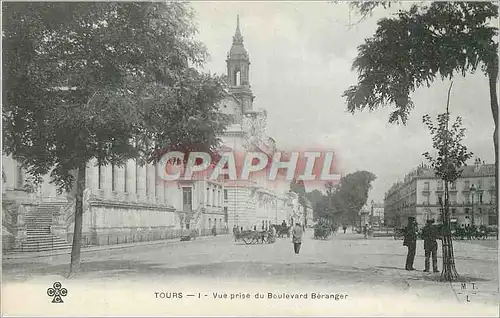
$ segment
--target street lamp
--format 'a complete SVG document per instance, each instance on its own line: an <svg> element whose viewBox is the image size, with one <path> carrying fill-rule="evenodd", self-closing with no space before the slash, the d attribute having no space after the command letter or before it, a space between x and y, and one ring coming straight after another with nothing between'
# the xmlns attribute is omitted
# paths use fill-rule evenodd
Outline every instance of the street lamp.
<svg viewBox="0 0 500 318"><path fill-rule="evenodd" d="M476 190L476 188L474 184L472 184L470 188L471 197L472 201L471 200L472 206L471 210L472 222L472 226L474 226L474 198Z"/></svg>

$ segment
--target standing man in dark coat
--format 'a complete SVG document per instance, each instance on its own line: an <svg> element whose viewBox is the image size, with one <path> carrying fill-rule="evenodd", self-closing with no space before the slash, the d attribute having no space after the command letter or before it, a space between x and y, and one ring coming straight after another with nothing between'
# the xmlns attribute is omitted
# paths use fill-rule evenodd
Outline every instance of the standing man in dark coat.
<svg viewBox="0 0 500 318"><path fill-rule="evenodd" d="M406 265L405 270L415 270L415 268L413 267L416 250L417 230L418 232L416 221L414 217L408 217L408 224L405 231L403 245L408 247L408 252L406 260Z"/></svg>
<svg viewBox="0 0 500 318"><path fill-rule="evenodd" d="M292 231L292 241L294 246L294 250L295 254L299 254L302 241L303 231L302 226L298 223L296 223Z"/></svg>
<svg viewBox="0 0 500 318"><path fill-rule="evenodd" d="M425 268L424 272L429 272L430 266L430 258L432 254L433 272L438 273L437 254L437 250L438 246L437 241L438 235L437 230L434 225L434 220L428 220L426 226L422 230L422 235L424 240L425 260Z"/></svg>

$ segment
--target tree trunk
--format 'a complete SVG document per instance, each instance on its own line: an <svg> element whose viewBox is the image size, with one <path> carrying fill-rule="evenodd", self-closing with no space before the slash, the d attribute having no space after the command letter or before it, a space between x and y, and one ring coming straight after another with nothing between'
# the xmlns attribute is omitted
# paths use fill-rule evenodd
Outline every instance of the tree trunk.
<svg viewBox="0 0 500 318"><path fill-rule="evenodd" d="M496 192L499 188L498 167L499 161L498 154L498 108L497 87L496 87L498 75L498 57L496 56L494 61L488 69L489 88L490 94L490 104L492 112L495 127L493 136L495 155L495 178ZM499 198L497 195L495 202L495 212L498 216L498 203Z"/></svg>
<svg viewBox="0 0 500 318"><path fill-rule="evenodd" d="M445 196L444 200L445 204L444 209L443 236L442 242L443 258L443 270L441 274L441 279L447 281L451 282L457 280L458 276L455 265L454 258L453 246L451 232L451 225L449 209L449 201L448 182L445 181Z"/></svg>
<svg viewBox="0 0 500 318"><path fill-rule="evenodd" d="M86 166L82 165L77 172L77 176L75 185L76 189L76 195L74 225L74 230L72 246L69 276L75 275L79 272L80 268L80 260L81 246L82 234L83 212L83 193L85 188L85 184Z"/></svg>

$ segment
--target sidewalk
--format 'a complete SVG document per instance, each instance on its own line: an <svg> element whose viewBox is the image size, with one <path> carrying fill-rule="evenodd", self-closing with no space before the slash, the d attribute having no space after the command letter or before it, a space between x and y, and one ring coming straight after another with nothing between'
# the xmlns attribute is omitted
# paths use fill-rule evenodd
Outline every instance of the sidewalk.
<svg viewBox="0 0 500 318"><path fill-rule="evenodd" d="M194 240L188 241L180 241L180 238L161 240L149 241L143 242L127 243L112 245L90 246L81 248L81 253L86 253L98 251L103 251L110 250L131 248L135 247L144 246L166 244L187 244L202 240L215 239L228 236L231 234L223 234L215 236L204 236L198 237ZM71 254L71 249L65 249L63 250L44 251L38 252L23 252L3 253L2 259L6 260L9 259L27 259L63 255L67 255Z"/></svg>

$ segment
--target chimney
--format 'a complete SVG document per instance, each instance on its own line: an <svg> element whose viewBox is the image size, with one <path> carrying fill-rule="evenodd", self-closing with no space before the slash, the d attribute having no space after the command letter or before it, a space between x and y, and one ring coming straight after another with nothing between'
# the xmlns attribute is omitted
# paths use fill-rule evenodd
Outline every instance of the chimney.
<svg viewBox="0 0 500 318"><path fill-rule="evenodd" d="M476 158L475 161L475 167L474 172L478 172L480 170L482 163L482 162L480 158Z"/></svg>

